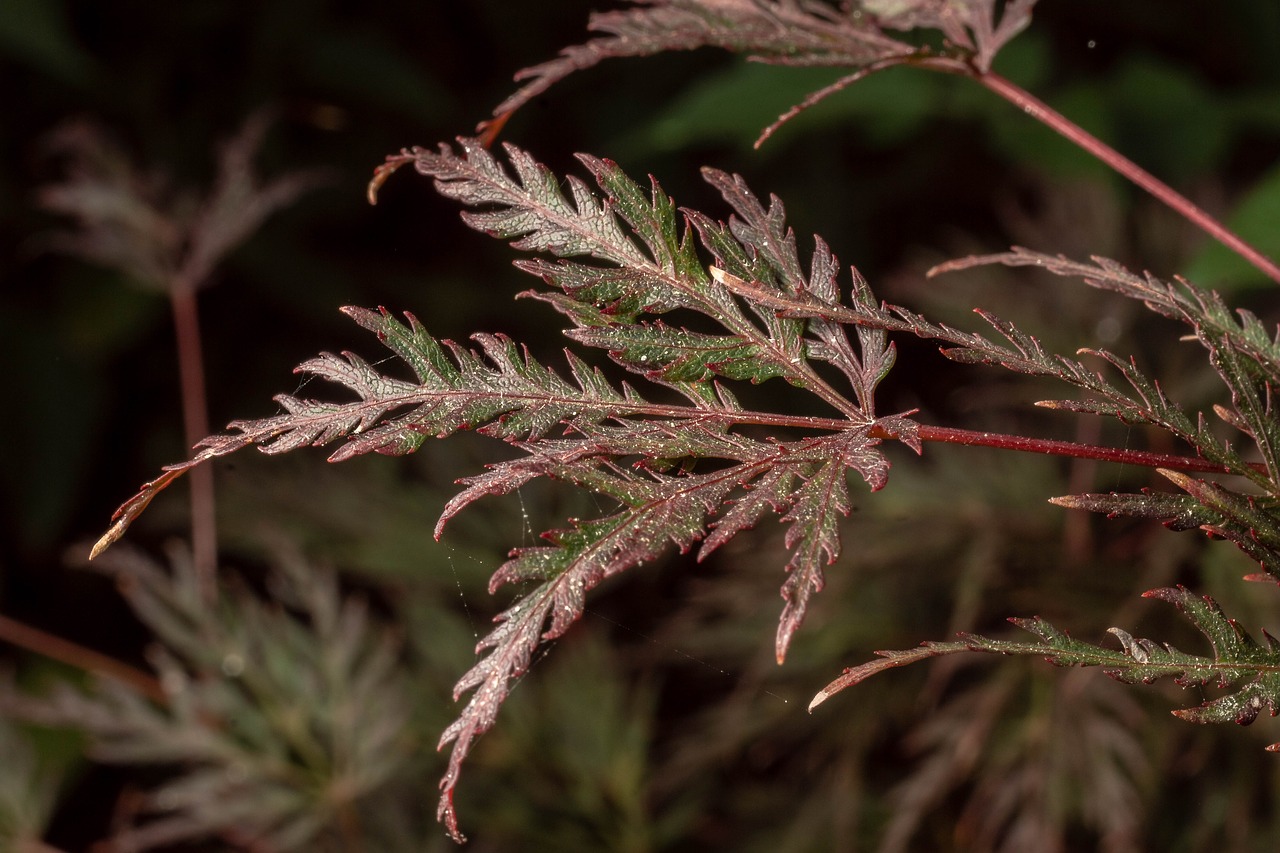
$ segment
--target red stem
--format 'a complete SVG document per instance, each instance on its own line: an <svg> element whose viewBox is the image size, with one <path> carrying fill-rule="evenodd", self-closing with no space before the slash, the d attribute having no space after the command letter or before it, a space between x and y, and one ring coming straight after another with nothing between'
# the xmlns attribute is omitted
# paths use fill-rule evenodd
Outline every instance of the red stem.
<svg viewBox="0 0 1280 853"><path fill-rule="evenodd" d="M1025 90L994 72L976 73L970 70L968 76L1094 156L1174 210L1247 261L1275 282L1280 283L1280 265L1247 243L1205 211L1127 158Z"/></svg>
<svg viewBox="0 0 1280 853"><path fill-rule="evenodd" d="M980 446L1076 458L1090 459L1142 466L1208 473L1232 473L1228 467L1197 457L1191 457L1078 443L1074 442L969 430L920 424L918 434L921 440L973 446ZM876 427L870 434L879 438L891 438L896 437ZM1259 462L1252 466L1265 471Z"/></svg>
<svg viewBox="0 0 1280 853"><path fill-rule="evenodd" d="M1192 472L1230 474L1236 473L1226 466L1202 458L1058 440L923 424L917 423L916 437L922 442L936 442L972 446L982 446L1016 451ZM753 412L743 413L740 421L766 425L829 431L848 429L850 425L847 419L806 416L779 415ZM902 435L874 425L869 433L873 438L902 441ZM681 407L653 406L650 413L668 416L679 416L686 411ZM1261 463L1248 463L1253 469L1265 473L1267 468Z"/></svg>
<svg viewBox="0 0 1280 853"><path fill-rule="evenodd" d="M160 704L168 701L157 679L147 673L91 649L4 616L0 615L0 639L20 647L87 672L115 679L131 686L143 695Z"/></svg>

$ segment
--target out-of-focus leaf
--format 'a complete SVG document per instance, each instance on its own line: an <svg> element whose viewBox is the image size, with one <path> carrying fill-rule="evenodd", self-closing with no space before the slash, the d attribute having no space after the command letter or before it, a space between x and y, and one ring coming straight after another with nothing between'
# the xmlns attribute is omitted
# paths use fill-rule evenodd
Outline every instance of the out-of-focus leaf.
<svg viewBox="0 0 1280 853"><path fill-rule="evenodd" d="M1261 177L1243 197L1227 220L1227 224L1241 237L1256 248L1274 258L1280 258L1280 164ZM1185 270L1187 278L1200 285L1226 291L1274 286L1250 264L1217 242L1209 242Z"/></svg>
<svg viewBox="0 0 1280 853"><path fill-rule="evenodd" d="M5 0L0 5L0 56L7 54L32 65L69 83L82 84L88 77L93 64L89 56L78 44L67 26L64 0Z"/></svg>

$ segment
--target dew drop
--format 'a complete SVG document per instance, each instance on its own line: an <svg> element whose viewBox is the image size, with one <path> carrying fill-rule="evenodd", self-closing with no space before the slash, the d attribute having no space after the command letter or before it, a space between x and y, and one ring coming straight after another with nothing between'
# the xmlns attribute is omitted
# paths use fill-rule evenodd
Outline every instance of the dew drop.
<svg viewBox="0 0 1280 853"><path fill-rule="evenodd" d="M1095 327L1095 334L1100 341L1105 344L1114 344L1120 337L1122 329L1121 324L1115 317L1108 316L1099 320Z"/></svg>
<svg viewBox="0 0 1280 853"><path fill-rule="evenodd" d="M223 659L221 663L221 669L224 675L230 678L235 678L239 676L244 672L245 666L245 661L243 657L236 653L228 653Z"/></svg>

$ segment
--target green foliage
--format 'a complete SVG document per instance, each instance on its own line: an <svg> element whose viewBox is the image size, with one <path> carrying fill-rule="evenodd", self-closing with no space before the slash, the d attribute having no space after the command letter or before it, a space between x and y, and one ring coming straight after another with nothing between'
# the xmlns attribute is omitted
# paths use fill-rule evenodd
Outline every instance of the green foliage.
<svg viewBox="0 0 1280 853"><path fill-rule="evenodd" d="M270 583L271 601L233 584L216 607L205 606L189 555L174 552L169 572L139 554L123 553L108 563L130 605L159 641L152 655L159 689L152 695L106 677L90 693L63 683L45 697L9 698L6 711L42 725L83 729L92 738L94 758L111 763L177 766L179 771L148 791L140 812L148 818L114 836L120 850L145 850L189 840L218 837L285 850L347 849L362 823L382 821L379 804L389 783L403 773L416 745L408 733L409 705L395 637L372 618L367 603L339 593L335 576L283 551Z"/></svg>
<svg viewBox="0 0 1280 853"><path fill-rule="evenodd" d="M30 736L6 720L0 722L0 753L6 757L6 773L0 776L0 846L7 850L34 849L46 830L57 800L59 778L57 773L45 762L43 766Z"/></svg>
<svg viewBox="0 0 1280 853"><path fill-rule="evenodd" d="M1169 389L1172 369L1142 357L1139 334L1059 354L1017 311L1021 293L1001 291L996 312L974 308L988 329L971 332L930 305L894 305L900 294L853 271L847 280L823 237L802 253L779 198L761 199L742 177L706 167L702 176L728 209L721 217L677 205L652 177L646 185L606 158L578 155L589 178L559 173L516 145L488 150L503 121L565 77L609 59L717 46L768 63L845 69L764 133L842 88L889 67L941 71L1008 92L992 69L1002 47L1029 24L1033 2L723 2L652 0L591 18L599 37L519 74L525 86L499 106L481 138L394 154L376 171L371 193L407 165L462 207L462 221L526 254L515 265L542 283L526 294L568 320L563 371L508 334L475 333L469 345L434 336L412 313L343 308L399 361L325 352L298 365L304 381L270 417L234 421L125 502L92 553L99 557L174 479L252 445L269 455L336 443L330 462L371 454L403 456L468 432L503 442L484 472L466 474L440 510L435 535L478 500L557 484L578 492L569 509L539 507L488 584L515 590L451 691L462 710L426 735L407 685L419 676L361 602L287 548L277 550L269 600L240 587L210 603L189 560L175 555L170 573L132 554L113 563L126 598L160 643L152 657L163 693L101 679L89 687L6 701L10 714L87 731L101 760L168 768L146 796L142 819L112 839L123 850L208 838L253 849L400 849L418 828L402 816L421 783L414 760L428 736L451 748L436 815L456 841L463 762L486 766L479 740L505 713L519 733L499 746L530 765L554 739L581 741L524 774L522 795L554 814L533 827L507 796L477 795L493 842L645 849L678 844L695 806L651 781L727 765L778 718L746 723L742 707L705 714L673 759L644 749L657 713L650 683L629 692L613 681L538 672L541 723L528 723L513 688L583 615L601 583L660 573L671 552L688 553L722 572L691 598L697 639L679 641L707 659L748 648L760 625L756 566L784 567L783 610L765 659L797 667L795 691L810 689L847 650L948 624L960 639L887 652L835 679L809 708L885 669L970 652L1043 658L1060 667L1099 667L1117 683L1208 686L1221 694L1175 714L1188 721L1249 723L1280 708L1280 652L1265 629L1257 642L1208 599L1168 578L1185 553L1142 543L1144 595L1174 603L1213 648L1207 657L1110 627L1119 649L1075 639L1041 616L1010 618L1037 642L977 634L991 607L1022 607L1018 594L993 596L1002 585L1039 584L1063 594L1053 622L1102 618L1069 579L1054 579L1058 529L1004 529L1042 491L1039 480L999 509L963 498L980 473L946 465L893 478L907 499L859 520L850 475L876 493L887 487L896 442L918 456L932 443L974 444L1155 468L1179 493L1118 483L1102 494L1077 479L1053 504L1225 537L1274 580L1280 577L1280 431L1270 404L1280 372L1280 340L1258 316L1186 281L1136 273L1105 257L1082 261L1026 249L949 261L930 274L974 269L990 280L1024 267L1079 281L1138 312L1182 324L1202 349L1219 392L1209 400ZM784 739L770 761L799 786L820 766L841 796L825 819L848 841L878 830L885 850L909 849L935 807L972 774L977 781L954 835L934 845L1009 850L1070 843L1081 826L1116 850L1142 842L1138 803L1152 775L1141 707L1113 682L1004 673L970 685L939 666L920 699L910 685L832 736L816 763ZM77 251L153 285L206 277L214 263L303 185L294 178L261 188L248 170L244 142L204 207L191 202L166 210L125 174L103 200L73 182L50 191L45 202L87 225ZM953 412L884 402L893 382L928 384L898 361L910 338L923 340L964 371L982 365L1053 390L1038 406L1158 437L1159 451L1049 439L1021 420L1012 435L994 431L1006 413L975 379L960 392L984 428L971 431L930 422ZM883 799L868 795L861 760L905 731L921 763ZM829 580L855 614L813 633L825 656L792 647ZM760 829L761 849L803 849L823 843L805 828L825 807L811 796L785 830ZM443 659L465 630L441 621L412 627L414 649ZM744 826L758 819L758 802L701 791L688 796ZM566 669L626 670L620 653L572 645ZM1019 702L1024 686L1051 725L996 726ZM1155 115L1204 101L1203 92L1181 77ZM897 596L872 575L827 570L853 551L862 572L901 576ZM396 587L387 593L402 620L423 604ZM301 396L313 378L340 388L338 401ZM1112 581L1126 562L1098 547L1091 553ZM1194 157L1208 158L1226 139L1218 124ZM1131 88L1164 71L1139 65L1125 79ZM921 121L916 107L890 110L907 129ZM1078 526L1061 550L1085 551ZM36 813L17 830L34 836L44 816ZM387 75L413 76L391 57ZM1027 465L1001 473L1022 483Z"/></svg>
<svg viewBox="0 0 1280 853"><path fill-rule="evenodd" d="M1264 631L1265 645L1254 641L1232 620L1226 618L1212 598L1193 595L1183 587L1151 590L1143 596L1173 602L1211 643L1214 654L1210 658L1181 652L1171 645L1135 638L1122 628L1109 628L1122 645L1118 651L1075 640L1040 618L1011 618L1010 622L1040 638L1039 644L995 639L964 633L959 641L946 643L928 642L910 651L879 651L880 659L847 670L841 677L816 695L809 708L816 707L835 693L859 683L877 672L937 656L973 651L1004 655L1037 655L1058 666L1099 666L1110 677L1128 684L1149 684L1168 676L1184 687L1215 682L1218 687L1240 685L1238 691L1213 699L1197 707L1173 712L1179 718L1198 723L1233 722L1248 726L1263 709L1276 717L1280 683L1280 652L1271 636ZM1280 744L1268 749L1280 751Z"/></svg>

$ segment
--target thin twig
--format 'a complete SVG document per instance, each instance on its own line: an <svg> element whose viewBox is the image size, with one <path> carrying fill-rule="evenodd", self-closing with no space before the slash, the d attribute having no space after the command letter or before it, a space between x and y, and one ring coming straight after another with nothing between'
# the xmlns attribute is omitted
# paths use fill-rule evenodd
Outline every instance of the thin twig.
<svg viewBox="0 0 1280 853"><path fill-rule="evenodd" d="M1174 210L1247 261L1275 282L1280 283L1280 265L1249 244L1205 211L1139 166L1025 90L994 72L978 73L971 71L968 76L1095 157ZM954 66L940 66L932 67L955 72Z"/></svg>
<svg viewBox="0 0 1280 853"><path fill-rule="evenodd" d="M176 281L168 290L173 314L180 379L185 439L188 447L193 447L210 433L202 347L199 323L196 286ZM213 471L210 467L202 466L191 474L191 522L193 559L197 580L203 600L211 603L216 597L217 546Z"/></svg>
<svg viewBox="0 0 1280 853"><path fill-rule="evenodd" d="M7 617L0 615L0 640L90 673L115 679L131 686L148 698L162 704L168 701L157 679L147 673L101 653Z"/></svg>

